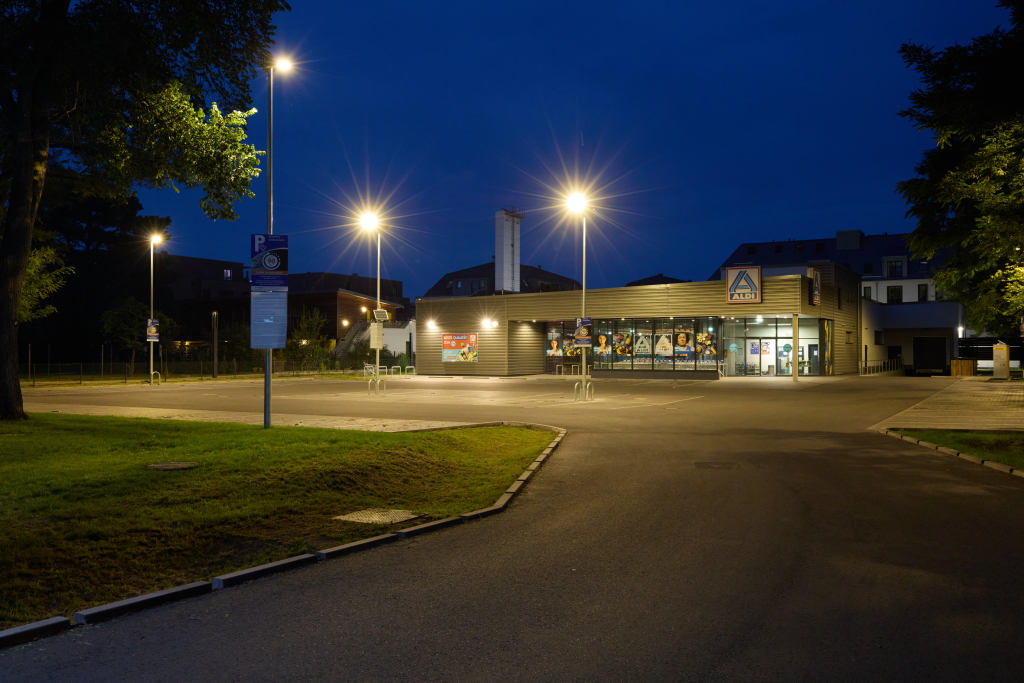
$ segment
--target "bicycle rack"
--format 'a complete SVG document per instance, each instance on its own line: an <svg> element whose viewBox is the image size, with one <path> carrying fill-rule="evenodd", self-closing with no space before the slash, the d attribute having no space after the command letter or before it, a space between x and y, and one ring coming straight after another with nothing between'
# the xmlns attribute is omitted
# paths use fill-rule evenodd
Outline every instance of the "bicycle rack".
<svg viewBox="0 0 1024 683"><path fill-rule="evenodd" d="M583 394L582 383L577 381L574 386L574 401L584 400L585 401L594 401L594 384L592 383L588 384L586 388L586 395Z"/></svg>
<svg viewBox="0 0 1024 683"><path fill-rule="evenodd" d="M162 378L159 372L154 370L151 374L150 382L151 386L153 382L153 377L156 376L157 380L157 385L161 385L162 383Z"/></svg>
<svg viewBox="0 0 1024 683"><path fill-rule="evenodd" d="M368 395L378 395L378 396L382 395L386 397L386 386L387 382L385 377L384 379L370 379L368 382ZM380 387L382 383L384 386L384 392L381 395ZM374 386L375 382L377 386Z"/></svg>

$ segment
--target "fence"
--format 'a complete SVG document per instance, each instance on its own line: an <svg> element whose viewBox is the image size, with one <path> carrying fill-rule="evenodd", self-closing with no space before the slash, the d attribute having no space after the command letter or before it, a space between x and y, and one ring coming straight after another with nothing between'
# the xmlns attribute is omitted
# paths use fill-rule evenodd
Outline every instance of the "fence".
<svg viewBox="0 0 1024 683"><path fill-rule="evenodd" d="M899 376L904 374L903 358L869 361L862 361L860 371L861 376L876 375Z"/></svg>
<svg viewBox="0 0 1024 683"><path fill-rule="evenodd" d="M959 358L989 361L993 360L992 349L993 345L1000 341L996 338L976 337L965 337L959 339ZM1002 339L1009 347L1011 361L1021 361L1022 339L1017 337L1009 337Z"/></svg>
<svg viewBox="0 0 1024 683"><path fill-rule="evenodd" d="M20 364L19 369L19 378L23 383L33 386L52 384L83 384L87 382L124 383L148 382L148 359L133 363L120 362L90 363L60 363ZM361 374L363 369L342 368L339 360L320 364L298 361L274 359L272 371L273 376L303 376L330 375L337 376ZM154 364L154 371L159 372L163 381L188 381L213 379L213 363L209 360L190 361L166 361ZM264 374L263 364L254 365L250 362L220 361L218 365L218 378L262 378ZM394 368L402 368L400 372L405 373L404 367L395 363ZM387 372L386 366L382 366L382 372Z"/></svg>

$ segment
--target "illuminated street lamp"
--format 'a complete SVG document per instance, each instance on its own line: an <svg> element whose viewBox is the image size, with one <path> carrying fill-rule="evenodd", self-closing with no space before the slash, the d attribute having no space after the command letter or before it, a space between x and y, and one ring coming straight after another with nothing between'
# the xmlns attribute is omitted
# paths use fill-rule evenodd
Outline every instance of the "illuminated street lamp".
<svg viewBox="0 0 1024 683"><path fill-rule="evenodd" d="M162 236L158 234L153 234L150 239L151 251L151 266L150 289L150 319L154 318L154 246L162 242ZM152 387L153 382L153 354L154 352L153 341L149 341L149 382ZM147 325L147 337L149 336Z"/></svg>
<svg viewBox="0 0 1024 683"><path fill-rule="evenodd" d="M280 58L266 67L268 78L268 86L267 171L267 235L273 235L273 79L275 69L284 72L290 70L292 65L288 59ZM265 349L264 406L264 428L269 429L271 425L271 384L272 362L272 349Z"/></svg>
<svg viewBox="0 0 1024 683"><path fill-rule="evenodd" d="M360 219L360 223L363 229L368 232L376 232L377 238L377 305L374 314L374 322L381 322L376 317L381 309L380 286L381 235L385 227L379 224L377 216L373 213L364 213ZM373 378L375 394L379 395L379 368L380 348L375 348L374 380Z"/></svg>
<svg viewBox="0 0 1024 683"><path fill-rule="evenodd" d="M577 192L571 194L568 198L566 203L568 210L582 217L582 294L581 319L586 318L585 307L586 283L586 218L587 200L585 196ZM581 397L584 401L588 400L587 347L582 347L582 374Z"/></svg>

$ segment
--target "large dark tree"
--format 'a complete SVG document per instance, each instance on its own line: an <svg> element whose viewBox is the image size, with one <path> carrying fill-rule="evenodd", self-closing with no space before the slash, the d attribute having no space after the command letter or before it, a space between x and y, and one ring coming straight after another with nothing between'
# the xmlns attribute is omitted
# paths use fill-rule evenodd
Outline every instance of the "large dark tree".
<svg viewBox="0 0 1024 683"><path fill-rule="evenodd" d="M289 8L284 0L113 0L0 0L0 212L0 406L1 419L23 419L24 413L17 369L16 316L33 240L33 233L44 191L125 199L138 185L204 187L201 206L211 218L234 219L233 202L251 194L249 184L258 171L257 150L243 144L245 117L251 114L249 85L258 69L269 62L273 33L272 14ZM215 104L205 108L214 99L232 113L222 114Z"/></svg>
<svg viewBox="0 0 1024 683"><path fill-rule="evenodd" d="M900 51L906 63L918 72L925 87L910 94L911 106L900 114L934 135L936 147L925 152L916 169L917 177L898 184L898 191L905 197L918 223L909 245L921 256L930 257L941 249L949 249L949 259L935 277L936 285L966 305L969 322L976 328L1002 334L1016 329L1019 316L1024 312L1024 272L1021 249L1024 245L1024 91L1020 86L1024 65L1024 0L1004 0L998 4L1011 10L1011 25L1007 31L999 28L965 46L956 45L940 50L907 43Z"/></svg>

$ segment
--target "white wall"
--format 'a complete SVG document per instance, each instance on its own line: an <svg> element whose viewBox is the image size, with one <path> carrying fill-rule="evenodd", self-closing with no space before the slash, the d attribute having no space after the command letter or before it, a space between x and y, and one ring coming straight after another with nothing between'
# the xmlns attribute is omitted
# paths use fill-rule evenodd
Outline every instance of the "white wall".
<svg viewBox="0 0 1024 683"><path fill-rule="evenodd" d="M410 321L406 327L400 328L385 327L384 332L384 345L390 351L396 354L406 353L406 345L412 335L412 349L415 354L416 348L416 325L415 321Z"/></svg>

